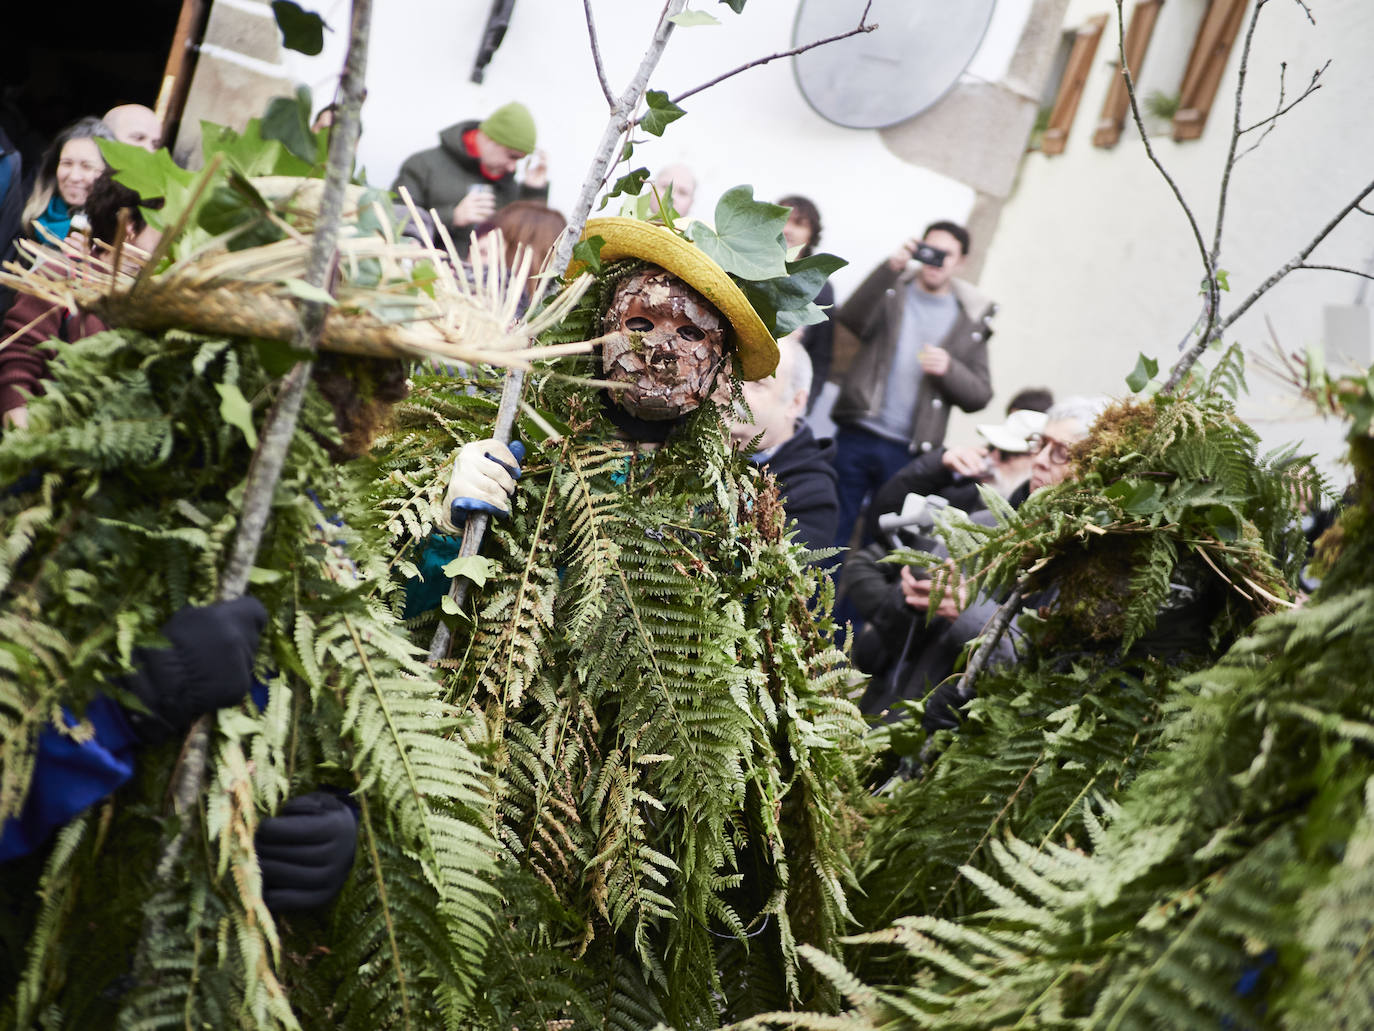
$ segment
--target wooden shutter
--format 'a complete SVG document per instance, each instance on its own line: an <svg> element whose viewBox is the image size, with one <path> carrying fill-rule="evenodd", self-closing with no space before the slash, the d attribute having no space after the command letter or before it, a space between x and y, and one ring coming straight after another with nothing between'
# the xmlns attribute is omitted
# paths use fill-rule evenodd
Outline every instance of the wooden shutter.
<svg viewBox="0 0 1374 1031"><path fill-rule="evenodd" d="M166 62L155 110L163 126L165 145L170 149L173 142L172 136L181 118L195 63L196 49L199 45L209 8L209 0L183 0Z"/></svg>
<svg viewBox="0 0 1374 1031"><path fill-rule="evenodd" d="M1040 148L1047 156L1062 153L1107 19L1107 15L1099 15L1091 19L1077 31L1050 117L1048 126L1041 139Z"/></svg>
<svg viewBox="0 0 1374 1031"><path fill-rule="evenodd" d="M1249 0L1212 0L1195 40L1181 88L1178 109L1173 120L1173 139L1177 141L1196 139L1201 135L1227 63L1232 46L1243 22Z"/></svg>
<svg viewBox="0 0 1374 1031"><path fill-rule="evenodd" d="M1138 83L1141 66L1164 0L1139 0L1133 9L1124 37L1125 67L1129 69L1134 80ZM1129 107L1130 100L1120 60L1117 60L1117 71L1104 104L1099 122L1093 137L1093 144L1099 147L1112 147L1118 142Z"/></svg>

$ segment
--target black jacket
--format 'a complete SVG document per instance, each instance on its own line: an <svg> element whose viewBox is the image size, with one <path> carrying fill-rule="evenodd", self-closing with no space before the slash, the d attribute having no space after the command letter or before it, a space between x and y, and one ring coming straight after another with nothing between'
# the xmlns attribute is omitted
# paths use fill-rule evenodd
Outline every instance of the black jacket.
<svg viewBox="0 0 1374 1031"><path fill-rule="evenodd" d="M797 540L812 550L831 547L838 522L837 474L833 465L835 446L831 439L817 440L809 426L803 422L797 432L780 446L762 466L777 479L787 519L798 524Z"/></svg>
<svg viewBox="0 0 1374 1031"><path fill-rule="evenodd" d="M922 454L900 470L876 492L867 509L864 542L882 539L878 521L882 515L901 511L907 494L938 495L946 499L952 507L969 514L985 508L976 481L956 474L941 463L945 448L940 447ZM1029 493L1028 481L1014 490L1009 500L1014 508L1019 506Z"/></svg>

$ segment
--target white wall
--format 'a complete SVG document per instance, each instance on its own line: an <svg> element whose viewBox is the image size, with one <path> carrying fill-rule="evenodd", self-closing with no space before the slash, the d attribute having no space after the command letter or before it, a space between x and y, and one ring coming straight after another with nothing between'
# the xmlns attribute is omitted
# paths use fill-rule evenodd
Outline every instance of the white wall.
<svg viewBox="0 0 1374 1031"><path fill-rule="evenodd" d="M981 283L1001 304L993 355L998 405L1022 384L1046 383L1059 392L1125 392L1124 378L1141 350L1168 367L1199 311L1200 262L1191 232L1167 185L1149 162L1133 129L1111 151L1092 147L1091 136L1111 78L1116 28L1112 15L1063 156L1028 155L986 264ZM1374 74L1367 52L1374 39L1374 5L1367 0L1324 0L1310 5L1318 23L1310 26L1297 3L1268 3L1256 31L1243 110L1246 125L1274 111L1281 62L1287 62L1287 96L1291 101L1326 58L1332 58L1321 89L1286 116L1259 150L1241 160L1232 179L1220 265L1229 272L1231 289L1222 308L1229 310L1299 249L1374 176L1374 122L1368 117ZM1228 337L1259 353L1270 345L1269 323L1287 350L1300 350L1322 342L1324 305L1353 303L1362 280L1345 274L1295 271L1235 325ZM1218 181L1233 116L1236 77L1242 40L1238 40L1202 139L1180 144L1158 137L1151 142L1192 206L1209 244L1215 223ZM1340 426L1312 419L1293 389L1264 374L1252 360L1245 413L1271 443L1300 438L1328 459L1339 452ZM1142 71L1146 89L1177 89L1160 80L1162 66L1182 69L1190 38L1174 31L1169 19L1195 19L1201 0L1168 0ZM1311 260L1365 269L1374 256L1374 219L1356 214L1331 236ZM1065 23L1071 26L1114 7L1109 0L1074 0Z"/></svg>
<svg viewBox="0 0 1374 1031"><path fill-rule="evenodd" d="M414 151L435 145L437 131L461 119L479 117L515 98L531 107L552 168L551 204L570 211L606 119L606 103L596 83L581 5L573 0L518 0L512 24L480 87L467 81L490 3L486 0L390 0L375 7L360 159L373 183L389 184L401 162ZM819 205L825 225L823 247L852 262L834 278L841 297L900 241L934 218L967 218L975 193L963 184L901 161L883 146L876 131L844 129L822 119L809 108L796 87L789 58L748 71L683 103L689 115L638 147L631 168L684 161L698 173L699 185L694 214L708 218L719 194L740 183L753 183L756 196L769 200L794 192L810 196ZM720 26L676 30L649 87L674 95L748 61L789 48L798 0L752 0L738 17L722 3L696 3L720 19ZM661 4L647 0L592 0L602 51L613 89L623 89L645 49ZM333 91L342 62L349 6L346 0L328 0L317 7L335 30L319 58L288 55L293 73L315 91L318 108ZM971 73L992 80L1004 74L1032 0L1001 0ZM881 0L872 19L881 22Z"/></svg>

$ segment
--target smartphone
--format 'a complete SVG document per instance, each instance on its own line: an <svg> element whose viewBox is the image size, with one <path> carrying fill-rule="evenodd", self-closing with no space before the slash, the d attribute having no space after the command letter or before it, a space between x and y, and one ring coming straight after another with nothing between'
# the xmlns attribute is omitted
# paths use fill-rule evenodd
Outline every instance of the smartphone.
<svg viewBox="0 0 1374 1031"><path fill-rule="evenodd" d="M944 264L947 252L922 242L917 244L912 254L914 260L923 264L939 267Z"/></svg>

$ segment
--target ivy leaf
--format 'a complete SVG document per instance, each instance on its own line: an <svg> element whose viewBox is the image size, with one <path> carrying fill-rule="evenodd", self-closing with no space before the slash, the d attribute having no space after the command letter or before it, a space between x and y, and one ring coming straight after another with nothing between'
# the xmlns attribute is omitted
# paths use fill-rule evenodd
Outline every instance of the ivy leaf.
<svg viewBox="0 0 1374 1031"><path fill-rule="evenodd" d="M282 34L282 44L287 48L311 56L321 54L323 47L323 30L327 27L320 15L312 11L307 11L291 0L274 0L271 6L277 24Z"/></svg>
<svg viewBox="0 0 1374 1031"><path fill-rule="evenodd" d="M264 140L277 140L292 154L304 161L313 165L317 157L318 148L314 135L309 125L312 107L311 92L308 87L300 86L294 98L277 97L270 102L260 124L260 134Z"/></svg>
<svg viewBox="0 0 1374 1031"><path fill-rule="evenodd" d="M604 237L597 235L581 241L572 250L572 261L584 263L593 274L600 274L602 267L600 252L605 243Z"/></svg>
<svg viewBox="0 0 1374 1031"><path fill-rule="evenodd" d="M671 101L664 91L649 90L645 96L648 109L638 124L647 133L661 137L668 124L684 116L686 112Z"/></svg>
<svg viewBox="0 0 1374 1031"><path fill-rule="evenodd" d="M291 295L304 300L330 306L337 306L337 300L324 289L310 284L298 278L288 278L281 281Z"/></svg>
<svg viewBox="0 0 1374 1031"><path fill-rule="evenodd" d="M820 253L786 264L787 276L761 281L736 280L771 332L780 337L803 326L823 322L827 317L825 311L813 303L814 298L831 274L847 264L844 260L826 253Z"/></svg>
<svg viewBox="0 0 1374 1031"><path fill-rule="evenodd" d="M484 587L489 578L499 572L499 564L492 559L477 555L457 557L443 566L441 571L448 577L462 576L470 580L476 588Z"/></svg>
<svg viewBox="0 0 1374 1031"><path fill-rule="evenodd" d="M251 342L255 348L259 363L267 374L275 379L283 376L300 361L310 359L314 355L310 352L293 348L289 342L262 338L252 338Z"/></svg>
<svg viewBox="0 0 1374 1031"><path fill-rule="evenodd" d="M726 4L737 14L742 13L746 2L746 0L721 0L719 1Z"/></svg>
<svg viewBox="0 0 1374 1031"><path fill-rule="evenodd" d="M649 176L649 169L641 167L617 179L612 188L603 201L602 207L611 198L622 194L633 195L639 194Z"/></svg>
<svg viewBox="0 0 1374 1031"><path fill-rule="evenodd" d="M114 177L117 182L137 192L145 201L160 197L165 198L187 190L196 177L196 173L180 169L165 148L151 153L142 148L113 140L95 139L104 159L115 172ZM144 208L149 224L159 229L164 227L165 223L159 212Z"/></svg>
<svg viewBox="0 0 1374 1031"><path fill-rule="evenodd" d="M722 195L715 208L714 227L698 224L694 226L693 239L699 248L731 275L754 281L768 280L787 276L786 247L782 234L790 210L786 207L754 200L752 185L740 185Z"/></svg>
<svg viewBox="0 0 1374 1031"><path fill-rule="evenodd" d="M228 243L228 250L233 251L267 244L285 238L285 232L266 217L268 206L266 201L248 179L231 168L228 173L226 182L215 187L196 213L196 224L214 236L236 230L240 230Z"/></svg>
<svg viewBox="0 0 1374 1031"><path fill-rule="evenodd" d="M1163 490L1160 484L1151 482L1136 482L1123 479L1105 490L1104 495L1118 502L1125 513L1139 516L1150 515L1161 510L1163 506L1162 502Z"/></svg>
<svg viewBox="0 0 1374 1031"><path fill-rule="evenodd" d="M215 387L221 398L220 414L225 422L239 429L243 434L250 448L257 448L257 434L253 423L251 406L235 383L216 383Z"/></svg>
<svg viewBox="0 0 1374 1031"><path fill-rule="evenodd" d="M690 10L671 16L668 20L683 28L707 25L720 25L719 20L706 12Z"/></svg>
<svg viewBox="0 0 1374 1031"><path fill-rule="evenodd" d="M1149 382L1158 372L1159 366L1157 360L1146 357L1143 353L1139 353L1136 365L1132 372L1126 378L1126 382L1130 390L1138 393L1144 389Z"/></svg>

